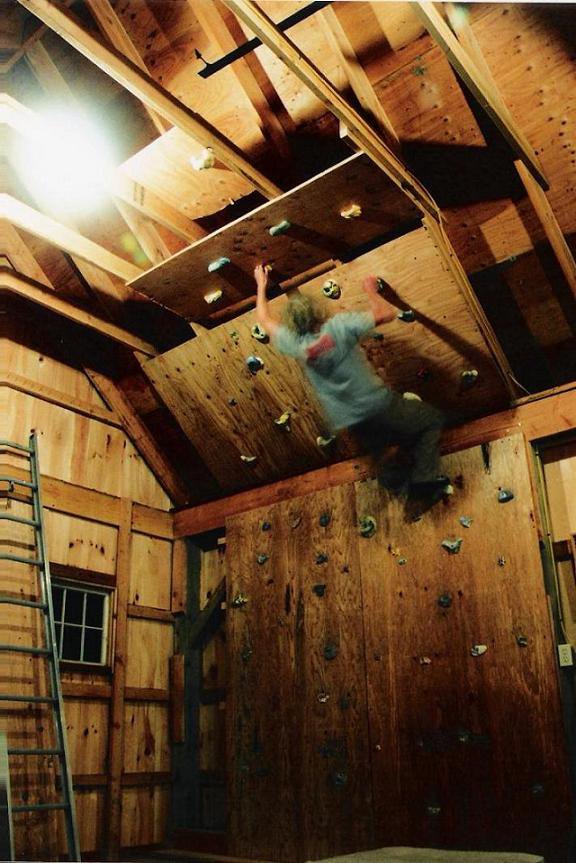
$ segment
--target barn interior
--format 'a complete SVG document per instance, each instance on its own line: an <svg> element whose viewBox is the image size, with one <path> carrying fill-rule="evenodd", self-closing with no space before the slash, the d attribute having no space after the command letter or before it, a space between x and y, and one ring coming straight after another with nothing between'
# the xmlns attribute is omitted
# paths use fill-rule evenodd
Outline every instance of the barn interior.
<svg viewBox="0 0 576 863"><path fill-rule="evenodd" d="M0 826L2 859L301 863L349 856L362 863L572 863L574 855L576 572L576 112L574 7L556 3L307 2L284 0L0 0ZM270 308L279 316L296 293L315 299L327 315L366 309L361 280L374 273L398 316L370 332L361 345L386 386L437 405L446 415L441 464L452 485L430 505L388 492L378 481L375 463L349 431L333 435L303 369L256 328L254 266L270 266Z"/></svg>

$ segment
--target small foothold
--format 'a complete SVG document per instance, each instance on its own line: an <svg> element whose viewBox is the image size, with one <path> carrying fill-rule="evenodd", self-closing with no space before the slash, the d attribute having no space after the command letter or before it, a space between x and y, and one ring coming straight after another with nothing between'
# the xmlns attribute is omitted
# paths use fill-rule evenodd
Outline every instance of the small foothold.
<svg viewBox="0 0 576 863"><path fill-rule="evenodd" d="M516 635L516 641L519 647L527 647L528 645L528 639L526 636L522 635L518 635L517 637Z"/></svg>
<svg viewBox="0 0 576 863"><path fill-rule="evenodd" d="M421 65L417 65L412 68L412 73L416 76L422 76L424 75L426 71L426 67Z"/></svg>
<svg viewBox="0 0 576 863"><path fill-rule="evenodd" d="M323 649L323 654L325 659L329 661L334 660L338 654L338 647L335 643L331 642L327 642Z"/></svg>
<svg viewBox="0 0 576 863"><path fill-rule="evenodd" d="M446 539L441 542L441 546L447 550L450 555L458 554L460 550L463 541L462 538L457 538L454 540L450 540Z"/></svg>
<svg viewBox="0 0 576 863"><path fill-rule="evenodd" d="M497 562L499 567L504 567L506 564L506 558L503 556L499 556Z"/></svg>
<svg viewBox="0 0 576 863"><path fill-rule="evenodd" d="M330 447L335 441L337 437L333 436L326 438L319 435L316 439L316 443L319 448L324 449Z"/></svg>
<svg viewBox="0 0 576 863"><path fill-rule="evenodd" d="M329 559L327 554L323 552L321 552L316 554L315 562L317 565L321 565L326 563Z"/></svg>
<svg viewBox="0 0 576 863"><path fill-rule="evenodd" d="M232 607L236 608L240 608L248 603L248 597L241 593L239 593L232 599Z"/></svg>
<svg viewBox="0 0 576 863"><path fill-rule="evenodd" d="M239 333L236 331L231 331L230 333L230 337L234 344L238 345L240 338Z"/></svg>
<svg viewBox="0 0 576 863"><path fill-rule="evenodd" d="M421 397L415 393L409 392L404 392L402 397L406 400L418 401L422 401Z"/></svg>
<svg viewBox="0 0 576 863"><path fill-rule="evenodd" d="M465 516L461 516L459 519L460 524L464 527L466 528L470 528L473 520L472 517Z"/></svg>
<svg viewBox="0 0 576 863"><path fill-rule="evenodd" d="M536 797L540 797L544 796L545 790L544 785L540 783L536 783L532 786L531 791L532 795Z"/></svg>
<svg viewBox="0 0 576 863"><path fill-rule="evenodd" d="M302 516L298 514L291 519L289 523L290 528L293 529L297 528L302 522Z"/></svg>
<svg viewBox="0 0 576 863"><path fill-rule="evenodd" d="M228 399L228 404L233 407L237 406L238 403L236 399L232 397L233 398Z"/></svg>
<svg viewBox="0 0 576 863"><path fill-rule="evenodd" d="M398 564L399 566L403 566L407 564L408 560L404 557L400 557L398 560Z"/></svg>
<svg viewBox="0 0 576 863"><path fill-rule="evenodd" d="M261 326L257 323L252 326L251 331L251 336L258 341L262 343L266 343L269 342L269 336Z"/></svg>
<svg viewBox="0 0 576 863"><path fill-rule="evenodd" d="M240 458L245 464L252 465L256 463L259 457L255 456L249 456L241 454Z"/></svg>
<svg viewBox="0 0 576 863"><path fill-rule="evenodd" d="M500 489L498 493L498 501L501 503L505 503L510 501L514 499L514 494L511 490L507 489Z"/></svg>
<svg viewBox="0 0 576 863"><path fill-rule="evenodd" d="M438 597L438 605L443 608L447 608L451 607L453 601L452 597L449 593L445 593Z"/></svg>
<svg viewBox="0 0 576 863"><path fill-rule="evenodd" d="M291 228L291 222L285 219L275 225L270 227L268 230L269 234L274 237L283 234Z"/></svg>
<svg viewBox="0 0 576 863"><path fill-rule="evenodd" d="M250 355L246 360L246 364L251 374L255 375L259 371L264 367L264 363L262 359L258 356Z"/></svg>
<svg viewBox="0 0 576 863"><path fill-rule="evenodd" d="M285 412L278 418L274 420L274 424L278 426L287 432L291 432L291 424L290 426L291 415L289 412Z"/></svg>
<svg viewBox="0 0 576 863"><path fill-rule="evenodd" d="M486 653L487 649L488 649L487 645L476 644L472 646L471 650L471 654L473 657L477 657L481 656Z"/></svg>
<svg viewBox="0 0 576 863"><path fill-rule="evenodd" d="M461 381L463 388L469 388L473 386L477 383L479 376L478 370L474 369L469 369L471 370L466 370L461 373Z"/></svg>
<svg viewBox="0 0 576 863"><path fill-rule="evenodd" d="M212 273L218 271L230 263L230 259L224 256L222 256L209 263L208 268L208 272Z"/></svg>
<svg viewBox="0 0 576 863"><path fill-rule="evenodd" d="M215 157L213 149L210 147L206 147L196 156L192 156L190 159L190 163L194 169L198 171L212 168L215 163Z"/></svg>
<svg viewBox="0 0 576 863"><path fill-rule="evenodd" d="M244 646L241 651L240 655L242 660L245 665L251 659L253 652L251 646Z"/></svg>
<svg viewBox="0 0 576 863"><path fill-rule="evenodd" d="M328 693L322 691L318 693L317 698L318 702L322 703L326 703L328 701L330 697Z"/></svg>
<svg viewBox="0 0 576 863"><path fill-rule="evenodd" d="M339 299L341 296L341 289L337 282L332 279L328 279L323 283L322 290L323 294L328 298L333 299Z"/></svg>
<svg viewBox="0 0 576 863"><path fill-rule="evenodd" d="M432 662L431 658L427 656L420 656L418 659L420 665L430 665Z"/></svg>
<svg viewBox="0 0 576 863"><path fill-rule="evenodd" d="M327 511L326 511L321 514L319 518L319 522L320 526L325 527L326 527L330 524L331 518L331 513Z"/></svg>
<svg viewBox="0 0 576 863"><path fill-rule="evenodd" d="M352 219L360 217L362 213L362 209L360 205L356 204L352 204L340 211L340 216L345 219Z"/></svg>
<svg viewBox="0 0 576 863"><path fill-rule="evenodd" d="M334 772L331 777L332 781L335 786L340 787L346 784L348 778L346 772L342 771Z"/></svg>
<svg viewBox="0 0 576 863"><path fill-rule="evenodd" d="M271 523L267 521L263 521L261 526L261 530L264 532L270 531L272 527Z"/></svg>
<svg viewBox="0 0 576 863"><path fill-rule="evenodd" d="M210 292L204 295L204 301L208 304L213 304L219 301L222 297L222 290L218 289Z"/></svg>
<svg viewBox="0 0 576 863"><path fill-rule="evenodd" d="M454 494L454 486L450 483L448 483L442 490L442 495L445 496L450 496Z"/></svg>
<svg viewBox="0 0 576 863"><path fill-rule="evenodd" d="M367 538L371 538L375 534L377 527L377 523L374 517L370 516L363 516L359 522L359 533L362 537Z"/></svg>
<svg viewBox="0 0 576 863"><path fill-rule="evenodd" d="M433 816L438 816L441 812L441 807L439 806L430 805L426 807L426 811L428 815Z"/></svg>
<svg viewBox="0 0 576 863"><path fill-rule="evenodd" d="M411 323L415 321L416 317L415 312L411 309L403 310L397 313L396 317L399 320L406 323Z"/></svg>
<svg viewBox="0 0 576 863"><path fill-rule="evenodd" d="M315 584L312 589L312 591L315 595L319 597L323 597L325 595L326 589L326 585L324 584Z"/></svg>
<svg viewBox="0 0 576 863"><path fill-rule="evenodd" d="M261 553L257 555L257 564L262 565L268 561L269 557L266 553Z"/></svg>

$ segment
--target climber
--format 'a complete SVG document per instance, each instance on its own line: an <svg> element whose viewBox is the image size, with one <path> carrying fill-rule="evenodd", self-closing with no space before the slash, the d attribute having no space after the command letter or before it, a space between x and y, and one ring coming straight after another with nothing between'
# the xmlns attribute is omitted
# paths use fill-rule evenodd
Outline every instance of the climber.
<svg viewBox="0 0 576 863"><path fill-rule="evenodd" d="M270 313L266 295L269 271L262 265L257 265L254 272L257 287L256 308L257 319L279 351L298 360L315 391L333 432L347 428L371 454L379 457L386 446L394 444L407 445L411 448L412 465L408 471L400 466L381 465L379 472L380 482L392 490L425 493L445 488L449 482L447 477L438 475L439 439L445 419L439 410L421 400L409 400L387 388L366 359L358 344L362 337L376 326L392 321L396 316L396 309L379 294L380 284L375 275L366 276L362 285L368 300L369 311L340 313L326 319L311 299L299 293L294 294L286 304L282 323Z"/></svg>

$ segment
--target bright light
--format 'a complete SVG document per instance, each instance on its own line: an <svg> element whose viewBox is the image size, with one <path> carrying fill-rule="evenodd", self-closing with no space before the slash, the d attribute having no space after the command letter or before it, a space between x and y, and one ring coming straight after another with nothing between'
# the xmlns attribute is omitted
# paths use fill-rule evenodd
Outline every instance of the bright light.
<svg viewBox="0 0 576 863"><path fill-rule="evenodd" d="M45 114L39 114L29 133L19 139L18 147L13 156L14 165L21 179L40 207L71 216L85 214L96 209L108 198L114 164L112 148L94 122L79 112L58 110Z"/></svg>

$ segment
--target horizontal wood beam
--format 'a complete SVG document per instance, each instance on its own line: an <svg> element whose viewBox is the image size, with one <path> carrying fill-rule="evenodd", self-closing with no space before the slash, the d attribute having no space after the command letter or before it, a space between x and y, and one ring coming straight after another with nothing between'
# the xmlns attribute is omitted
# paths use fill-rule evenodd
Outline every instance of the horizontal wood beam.
<svg viewBox="0 0 576 863"><path fill-rule="evenodd" d="M548 189L549 185L539 161L536 156L533 148L517 124L493 83L474 62L444 20L433 3L426 0L420 0L414 6L414 10L420 17L431 36L443 51L451 65L499 130L505 139L543 189Z"/></svg>
<svg viewBox="0 0 576 863"><path fill-rule="evenodd" d="M126 701L133 701L156 702L168 703L170 699L170 694L168 689L133 687L126 687L124 696Z"/></svg>
<svg viewBox="0 0 576 863"><path fill-rule="evenodd" d="M174 617L171 611L147 606L142 606L135 604L128 604L127 609L127 614L129 618L136 618L148 620L154 620L169 623L174 623Z"/></svg>
<svg viewBox="0 0 576 863"><path fill-rule="evenodd" d="M224 526L227 518L259 507L266 506L335 486L354 482L372 477L376 473L367 456L359 459L352 459L292 478L237 494L223 499L176 512L174 516L174 532L176 537L190 536ZM512 409L485 417L446 431L442 439L442 452L445 454L510 435L521 431L529 442L570 430L576 429L576 383L574 388L546 398L535 400Z"/></svg>
<svg viewBox="0 0 576 863"><path fill-rule="evenodd" d="M267 198L276 197L282 190L249 163L239 148L226 139L218 130L164 89L150 76L120 54L107 48L85 30L68 14L49 0L17 0L21 5L42 21L89 60L162 117L206 147L212 147L217 157L228 167L243 177Z"/></svg>
<svg viewBox="0 0 576 863"><path fill-rule="evenodd" d="M286 34L281 32L267 15L251 0L223 0L226 4L253 32L314 94L347 128L349 136L392 180L421 210L436 219L441 219L438 207L428 192L380 137L329 81L302 53Z"/></svg>
<svg viewBox="0 0 576 863"><path fill-rule="evenodd" d="M115 173L111 181L111 193L117 198L125 202L144 215L167 228L173 233L191 244L204 237L208 233L202 227L169 204L157 194L128 175L121 165Z"/></svg>
<svg viewBox="0 0 576 863"><path fill-rule="evenodd" d="M158 353L153 346L129 332L113 324L96 317L90 313L73 305L60 297L55 291L46 289L23 277L7 267L0 267L0 293L7 292L21 297L47 309L64 318L98 333L133 350L142 352L148 356L154 356Z"/></svg>
<svg viewBox="0 0 576 863"><path fill-rule="evenodd" d="M25 204L8 194L0 193L0 218L5 218L14 225L55 246L127 281L134 279L143 274L143 270L64 225Z"/></svg>

